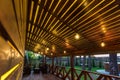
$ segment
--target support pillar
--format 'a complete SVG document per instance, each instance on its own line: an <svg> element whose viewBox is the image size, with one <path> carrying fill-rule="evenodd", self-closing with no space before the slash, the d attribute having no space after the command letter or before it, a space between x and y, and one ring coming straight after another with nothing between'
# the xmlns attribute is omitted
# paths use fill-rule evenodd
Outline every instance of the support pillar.
<svg viewBox="0 0 120 80"><path fill-rule="evenodd" d="M46 56L44 54L44 64L46 64Z"/></svg>
<svg viewBox="0 0 120 80"><path fill-rule="evenodd" d="M52 57L52 73L54 73L54 57Z"/></svg>
<svg viewBox="0 0 120 80"><path fill-rule="evenodd" d="M71 64L70 62L71 68L71 80L74 80L74 56L72 54L70 58Z"/></svg>
<svg viewBox="0 0 120 80"><path fill-rule="evenodd" d="M110 73L111 75L115 75L118 76L119 75L118 70L117 58L117 54L115 53L111 53L113 54L109 54L110 63L109 61L110 69Z"/></svg>

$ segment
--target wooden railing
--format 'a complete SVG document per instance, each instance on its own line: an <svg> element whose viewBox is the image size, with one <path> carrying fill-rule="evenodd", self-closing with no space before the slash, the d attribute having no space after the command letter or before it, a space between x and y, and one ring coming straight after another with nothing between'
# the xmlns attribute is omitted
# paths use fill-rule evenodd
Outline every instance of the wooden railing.
<svg viewBox="0 0 120 80"><path fill-rule="evenodd" d="M120 80L120 76L107 75L94 72L87 71L83 70L75 69L62 67L60 66L56 66L48 65L48 69L49 73L51 73L55 75L64 80ZM73 79L71 75L75 76L73 77ZM73 74L71 74L72 71Z"/></svg>

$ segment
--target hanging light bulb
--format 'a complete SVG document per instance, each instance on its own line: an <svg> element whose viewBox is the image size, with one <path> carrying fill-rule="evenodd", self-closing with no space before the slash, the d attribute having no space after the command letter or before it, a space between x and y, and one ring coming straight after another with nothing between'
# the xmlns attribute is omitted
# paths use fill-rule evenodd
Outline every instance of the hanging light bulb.
<svg viewBox="0 0 120 80"><path fill-rule="evenodd" d="M101 42L101 47L105 47L105 43L103 42Z"/></svg>
<svg viewBox="0 0 120 80"><path fill-rule="evenodd" d="M81 36L77 33L76 32L75 38L77 41L80 37Z"/></svg>
<svg viewBox="0 0 120 80"><path fill-rule="evenodd" d="M66 51L64 51L64 54L66 54Z"/></svg>
<svg viewBox="0 0 120 80"><path fill-rule="evenodd" d="M51 57L53 54L54 53L51 53Z"/></svg>
<svg viewBox="0 0 120 80"><path fill-rule="evenodd" d="M46 49L49 50L49 48Z"/></svg>
<svg viewBox="0 0 120 80"><path fill-rule="evenodd" d="M41 56L43 53L44 52L41 52Z"/></svg>

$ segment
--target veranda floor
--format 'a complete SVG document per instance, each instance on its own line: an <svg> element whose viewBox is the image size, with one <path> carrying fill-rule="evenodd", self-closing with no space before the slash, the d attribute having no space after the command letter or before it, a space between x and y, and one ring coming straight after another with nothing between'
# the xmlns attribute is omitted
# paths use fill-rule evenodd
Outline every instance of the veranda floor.
<svg viewBox="0 0 120 80"><path fill-rule="evenodd" d="M36 74L32 73L30 75L26 76L24 76L22 80L61 80L61 79L51 74L44 74L40 73Z"/></svg>

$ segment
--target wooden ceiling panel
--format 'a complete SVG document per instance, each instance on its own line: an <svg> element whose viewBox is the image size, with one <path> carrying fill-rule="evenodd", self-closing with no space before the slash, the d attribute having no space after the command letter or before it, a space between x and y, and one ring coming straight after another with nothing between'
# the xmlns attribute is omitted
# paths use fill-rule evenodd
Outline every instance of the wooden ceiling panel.
<svg viewBox="0 0 120 80"><path fill-rule="evenodd" d="M95 51L92 49L100 50L104 50L100 48L100 43L103 41L107 44L105 49L112 50L114 49L109 48L106 47L117 45L120 43L120 35L119 37L120 31L120 1L118 0L70 0L29 0L28 3L27 25L26 36L26 50L30 50L35 51L36 46L39 45L44 47L39 47L39 49L35 52L45 52L46 55L51 55L51 53L55 54L56 55L70 55L75 53L80 54L91 51ZM80 35L80 39L76 40L75 37L76 33ZM46 48L47 48L51 49L46 53ZM67 54L64 54L64 51L67 51ZM54 49L53 47L54 44Z"/></svg>

